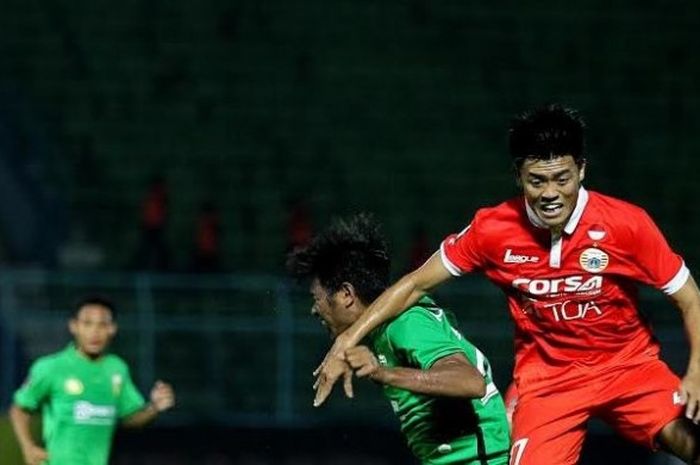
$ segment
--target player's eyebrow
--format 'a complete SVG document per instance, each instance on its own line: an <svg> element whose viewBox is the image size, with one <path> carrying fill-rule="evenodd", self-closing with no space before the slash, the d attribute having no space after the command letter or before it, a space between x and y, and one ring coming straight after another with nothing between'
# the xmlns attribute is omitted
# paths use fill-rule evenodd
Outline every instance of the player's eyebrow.
<svg viewBox="0 0 700 465"><path fill-rule="evenodd" d="M556 172L548 176L544 174L532 173L533 172L528 173L528 176L539 180L555 179L571 173L571 169L570 168L566 168L566 169Z"/></svg>

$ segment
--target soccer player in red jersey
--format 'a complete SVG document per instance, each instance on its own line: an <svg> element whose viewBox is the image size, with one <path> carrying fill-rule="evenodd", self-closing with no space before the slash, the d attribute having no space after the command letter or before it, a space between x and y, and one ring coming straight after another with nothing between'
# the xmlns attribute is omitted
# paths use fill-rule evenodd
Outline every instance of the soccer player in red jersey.
<svg viewBox="0 0 700 465"><path fill-rule="evenodd" d="M347 331L340 335L317 371L315 406L324 402L336 380L348 370L343 355L376 326L406 309L432 288L454 276L480 271L504 292L515 327L515 359L514 382L519 396L513 418L511 465L566 465L578 463L587 420L592 416L600 417L627 439L651 448L662 447L690 463L700 464L698 435L700 416L700 293L681 257L673 251L648 214L635 205L583 188L585 172L583 122L575 111L556 104L544 106L515 118L510 129L510 150L523 195L491 208L480 209L463 232L446 237L440 248L427 262L386 290ZM690 342L689 366L681 380L659 358L659 346L637 310L637 283L650 284L666 294L679 310Z"/></svg>

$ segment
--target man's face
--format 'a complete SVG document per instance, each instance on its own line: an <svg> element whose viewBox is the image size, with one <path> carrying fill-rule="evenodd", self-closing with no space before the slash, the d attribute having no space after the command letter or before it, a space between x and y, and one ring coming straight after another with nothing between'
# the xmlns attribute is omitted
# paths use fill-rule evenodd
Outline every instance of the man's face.
<svg viewBox="0 0 700 465"><path fill-rule="evenodd" d="M565 226L576 205L580 185L585 173L585 163L579 168L570 154L546 160L526 159L520 169L519 178L526 200L539 219L551 229L559 230Z"/></svg>
<svg viewBox="0 0 700 465"><path fill-rule="evenodd" d="M343 297L343 290L331 294L322 286L316 277L312 282L310 288L310 292L314 298L314 303L311 309L311 314L319 319L322 325L328 329L332 338L336 337L351 325L357 317L356 313L350 308Z"/></svg>
<svg viewBox="0 0 700 465"><path fill-rule="evenodd" d="M101 355L109 344L115 334L117 329L116 325L113 321L111 311L107 308L101 305L88 304L82 307L75 318L71 319L69 326L70 331L74 338L77 348L86 355L90 357L96 357Z"/></svg>

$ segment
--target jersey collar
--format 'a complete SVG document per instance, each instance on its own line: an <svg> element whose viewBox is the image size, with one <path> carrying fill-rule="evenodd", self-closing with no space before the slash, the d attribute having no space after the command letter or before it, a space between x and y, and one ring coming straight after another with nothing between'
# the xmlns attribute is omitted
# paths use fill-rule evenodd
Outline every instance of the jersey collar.
<svg viewBox="0 0 700 465"><path fill-rule="evenodd" d="M579 189L576 205L564 229L564 232L569 235L573 234L582 216L590 195L582 185ZM526 200L525 202L526 210L529 221L536 227L541 228L547 228L546 224L538 217Z"/></svg>

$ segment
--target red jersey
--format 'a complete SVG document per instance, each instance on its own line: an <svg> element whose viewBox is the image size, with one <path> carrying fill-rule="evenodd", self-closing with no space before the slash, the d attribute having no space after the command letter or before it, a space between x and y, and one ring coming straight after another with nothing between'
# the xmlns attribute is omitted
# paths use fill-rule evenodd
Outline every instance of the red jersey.
<svg viewBox="0 0 700 465"><path fill-rule="evenodd" d="M681 257L670 248L661 232L644 210L629 203L581 188L574 211L560 236L554 236L542 223L523 198L512 199L492 208L480 209L469 226L460 233L448 236L440 246L443 265L455 276L468 272L481 271L505 293L515 326L515 380L519 394L557 388L622 364L633 364L658 357L659 347L649 328L637 311L637 282L651 285L670 295L679 290L688 278L689 272Z"/></svg>

